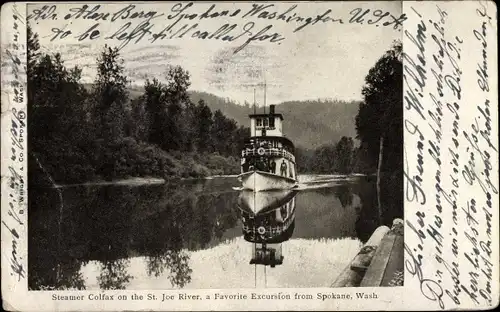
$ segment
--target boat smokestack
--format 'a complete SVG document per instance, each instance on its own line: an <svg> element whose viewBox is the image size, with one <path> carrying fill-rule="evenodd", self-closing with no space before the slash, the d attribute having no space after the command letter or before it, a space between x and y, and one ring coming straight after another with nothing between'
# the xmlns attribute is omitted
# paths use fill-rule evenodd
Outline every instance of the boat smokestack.
<svg viewBox="0 0 500 312"><path fill-rule="evenodd" d="M269 110L270 108L270 112L269 112L272 116L275 112L275 105L270 105Z"/></svg>

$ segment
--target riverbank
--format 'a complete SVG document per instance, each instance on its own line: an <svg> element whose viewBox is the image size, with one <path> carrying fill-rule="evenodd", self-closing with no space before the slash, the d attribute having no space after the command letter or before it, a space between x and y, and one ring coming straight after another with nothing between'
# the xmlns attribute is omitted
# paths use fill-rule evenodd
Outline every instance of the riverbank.
<svg viewBox="0 0 500 312"><path fill-rule="evenodd" d="M108 181L98 181L82 183L68 184L55 185L54 188L60 188L80 186L100 186L113 185L130 186L151 185L155 185L164 184L168 182L174 182L178 180L182 181L197 180L210 180L224 178L237 178L238 175L213 175L211 176L195 178L175 178L167 179L151 177L134 177L123 179Z"/></svg>
<svg viewBox="0 0 500 312"><path fill-rule="evenodd" d="M118 185L128 186L147 185L165 184L166 180L161 178L147 177L133 177L131 178L118 180L108 181L99 181L82 183L70 184L55 185L54 188L61 188L79 186L95 186Z"/></svg>
<svg viewBox="0 0 500 312"><path fill-rule="evenodd" d="M104 166L98 163L94 164L86 162L78 163L68 163L64 166L58 166L54 161L47 159L30 157L29 164L29 179L30 187L63 187L79 185L105 185L116 184L127 185L160 184L171 181L207 178L240 174L239 160L233 156L226 157L215 153L175 152L169 153L156 149L141 153L124 153L119 157L114 158Z"/></svg>

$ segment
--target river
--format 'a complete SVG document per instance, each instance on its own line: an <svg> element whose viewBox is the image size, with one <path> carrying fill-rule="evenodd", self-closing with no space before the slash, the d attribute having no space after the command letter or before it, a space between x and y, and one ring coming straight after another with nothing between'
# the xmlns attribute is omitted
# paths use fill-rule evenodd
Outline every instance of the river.
<svg viewBox="0 0 500 312"><path fill-rule="evenodd" d="M58 188L31 188L29 195L29 251L28 280L30 289L131 289L301 287L329 287L380 223L376 207L376 190L373 178L363 177L346 178L338 176L302 175L300 190L286 195L277 210L268 209L267 222L278 215L287 218L288 226L273 244L265 245L279 261L272 266L255 263L256 254L261 256L267 254L256 252L263 245L249 239L249 228L258 229L259 223L244 210L245 202L244 193L233 188L239 184L235 177L220 177L163 184L80 185Z"/></svg>

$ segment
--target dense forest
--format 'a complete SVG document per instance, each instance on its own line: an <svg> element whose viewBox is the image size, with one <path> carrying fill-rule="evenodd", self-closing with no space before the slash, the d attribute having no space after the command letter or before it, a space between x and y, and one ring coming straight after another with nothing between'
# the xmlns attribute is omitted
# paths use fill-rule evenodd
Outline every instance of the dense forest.
<svg viewBox="0 0 500 312"><path fill-rule="evenodd" d="M350 137L342 137L339 141L334 144L326 144L314 149L308 149L300 147L296 148L296 155L299 172L325 174L337 173L342 174L357 173L374 174L373 167L370 167L363 149L355 146L354 140Z"/></svg>
<svg viewBox="0 0 500 312"><path fill-rule="evenodd" d="M249 136L249 130L228 118L219 110L214 112L201 100L194 104L187 95L190 82L189 73L179 66L171 66L162 78L163 83L156 79L146 81L141 95L132 99L128 90L130 84L124 73L123 60L117 50L106 46L97 59L97 77L91 86L80 83L81 69L76 67L71 69L65 67L60 54L41 54L37 35L28 26L28 100L30 173L43 172L55 183L74 183L91 181L120 179L130 177L197 177L220 174L233 174L239 172L239 154L245 137ZM32 174L30 182L36 184L42 175Z"/></svg>
<svg viewBox="0 0 500 312"><path fill-rule="evenodd" d="M125 73L124 61L116 49L106 46L96 59L97 75L93 84L84 84L80 82L82 71L79 67L66 68L60 54L41 53L37 35L28 26L28 89L30 172L42 172L53 179L52 183L72 183L140 177L180 178L239 173L239 154L244 140L249 134L247 114L254 110L248 102L241 105L211 94L190 90L190 74L180 66L169 66L163 77L147 79L142 87L132 87ZM402 114L399 75L401 44L396 44L385 53L368 73L362 90L364 102L348 102L333 100L296 101L277 104L277 110L285 115L285 133L295 142L298 167L300 173L376 173L392 172L402 164L402 131L401 126ZM311 114L312 106L321 113ZM31 182L36 182L37 176L33 176Z"/></svg>

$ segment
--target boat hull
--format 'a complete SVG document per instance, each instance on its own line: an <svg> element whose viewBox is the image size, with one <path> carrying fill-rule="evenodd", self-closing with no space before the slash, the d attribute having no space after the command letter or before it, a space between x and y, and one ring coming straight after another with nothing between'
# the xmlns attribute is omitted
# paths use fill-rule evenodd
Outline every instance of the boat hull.
<svg viewBox="0 0 500 312"><path fill-rule="evenodd" d="M254 215L271 211L275 210L286 204L292 200L296 196L297 191L293 190L279 190L269 191L255 192L251 190L243 190L240 194L238 198L238 205L242 210L253 214Z"/></svg>
<svg viewBox="0 0 500 312"><path fill-rule="evenodd" d="M297 186L297 181L291 178L286 177L277 175L271 173L260 171L250 171L252 172L247 172L240 175L239 178L242 184L243 189L250 190L257 192L261 191L278 190L285 190L292 189Z"/></svg>

